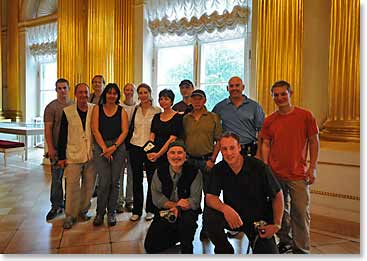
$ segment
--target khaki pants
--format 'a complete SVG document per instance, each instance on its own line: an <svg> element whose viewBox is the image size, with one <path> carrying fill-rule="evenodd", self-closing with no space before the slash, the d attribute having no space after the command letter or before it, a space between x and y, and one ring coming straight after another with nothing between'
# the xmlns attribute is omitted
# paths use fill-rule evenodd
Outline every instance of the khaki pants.
<svg viewBox="0 0 367 261"><path fill-rule="evenodd" d="M94 166L93 161L89 161L85 163L72 163L67 165L65 169L64 174L67 183L66 198L66 206L65 213L66 217L71 217L75 218L81 213L86 213L90 206L90 201L93 193L96 174Z"/></svg>
<svg viewBox="0 0 367 261"><path fill-rule="evenodd" d="M280 242L283 243L292 245L293 253L298 254L310 254L310 193L309 186L305 180L291 181L286 181L278 179L283 191L284 199L284 211L281 230L276 234L280 237Z"/></svg>

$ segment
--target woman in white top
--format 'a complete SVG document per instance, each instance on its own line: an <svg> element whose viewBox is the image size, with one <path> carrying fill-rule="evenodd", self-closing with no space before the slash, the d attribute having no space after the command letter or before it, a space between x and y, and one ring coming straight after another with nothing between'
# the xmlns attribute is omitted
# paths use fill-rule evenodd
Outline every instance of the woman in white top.
<svg viewBox="0 0 367 261"><path fill-rule="evenodd" d="M150 187L155 168L155 163L148 160L146 153L143 148L143 147L150 138L151 123L154 115L161 112L161 109L152 105L151 89L149 85L141 83L137 88L138 97L140 101L135 114L135 117L130 124L134 124L134 129L130 144L129 152L132 158L130 158L133 171L133 199L134 199L132 215L130 219L132 221L136 221L141 217L142 213L144 199L143 190L143 171L145 167L148 184L148 188L146 200L146 215L145 219L150 220L154 218L155 206L153 205Z"/></svg>

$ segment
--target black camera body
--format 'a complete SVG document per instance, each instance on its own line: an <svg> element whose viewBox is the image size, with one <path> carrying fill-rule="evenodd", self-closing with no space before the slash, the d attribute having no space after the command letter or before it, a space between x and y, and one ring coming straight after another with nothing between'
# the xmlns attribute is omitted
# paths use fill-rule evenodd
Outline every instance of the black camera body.
<svg viewBox="0 0 367 261"><path fill-rule="evenodd" d="M177 218L174 213L169 210L163 210L159 212L160 216L160 217L165 219L169 222L171 223L175 223L177 219Z"/></svg>
<svg viewBox="0 0 367 261"><path fill-rule="evenodd" d="M258 220L260 221L256 221L253 223L255 230L256 231L262 234L266 232L265 231L264 229L260 229L260 227L268 225L267 224L267 222L262 220Z"/></svg>

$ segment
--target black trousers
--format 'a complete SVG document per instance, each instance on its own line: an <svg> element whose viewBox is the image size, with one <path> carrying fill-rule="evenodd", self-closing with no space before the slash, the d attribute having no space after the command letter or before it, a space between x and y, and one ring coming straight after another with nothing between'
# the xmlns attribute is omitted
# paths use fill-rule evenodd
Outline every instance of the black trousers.
<svg viewBox="0 0 367 261"><path fill-rule="evenodd" d="M133 172L133 196L134 200L132 213L141 216L142 214L144 200L143 185L143 176L144 176L143 172L145 167L148 184L148 187L146 201L146 212L156 213L157 209L154 205L152 201L151 186L153 175L156 167L155 164L148 160L147 156L142 147L135 146L131 144L131 146L129 149L131 164Z"/></svg>
<svg viewBox="0 0 367 261"><path fill-rule="evenodd" d="M169 248L174 246L177 242L181 242L181 253L186 254L193 254L193 244L192 244L197 227L198 227L196 222L198 218L198 212L191 210L186 211L182 211L175 223L169 223L166 219L162 218L158 215L155 216L153 221L148 230L145 240L144 245L146 252L152 254L161 252Z"/></svg>
<svg viewBox="0 0 367 261"><path fill-rule="evenodd" d="M229 229L229 226L221 212L217 211L210 207L206 207L204 211L203 219L206 226L207 231L209 238L215 246L214 252L217 254L234 254L234 249L228 240L227 236L224 230L225 228ZM279 254L278 249L275 242L275 238L265 239L258 237L253 252L255 254ZM248 238L251 245L252 245L255 238L254 234L249 232L252 230L249 226L240 228L237 230L245 232L245 233ZM245 222L247 220L242 220Z"/></svg>

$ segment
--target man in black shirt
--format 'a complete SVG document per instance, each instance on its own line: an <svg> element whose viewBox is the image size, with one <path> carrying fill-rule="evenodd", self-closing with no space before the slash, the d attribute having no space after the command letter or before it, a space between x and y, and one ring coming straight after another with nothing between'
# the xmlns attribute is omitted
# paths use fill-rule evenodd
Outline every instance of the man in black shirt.
<svg viewBox="0 0 367 261"><path fill-rule="evenodd" d="M209 182L206 197L206 202L208 207L204 212L204 220L210 239L215 246L215 253L234 253L234 249L228 240L224 230L226 228L233 230L242 231L246 234L253 248L253 253L265 254L270 253L279 253L275 243L274 235L280 228L284 206L283 195L280 185L274 177L269 167L261 161L253 157L245 157L241 155L241 146L239 142L239 138L235 133L227 132L221 136L220 145L223 160L214 166ZM268 225L262 225L256 228L254 222L265 221ZM223 192L223 202L218 198L222 190Z"/></svg>
<svg viewBox="0 0 367 261"><path fill-rule="evenodd" d="M174 110L182 114L186 114L192 111L193 109L193 107L191 103L191 95L194 90L194 88L193 84L190 80L186 79L182 81L181 81L179 85L181 94L183 99L179 102L175 104L172 108Z"/></svg>

